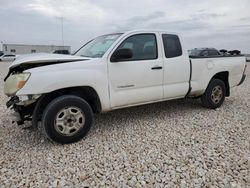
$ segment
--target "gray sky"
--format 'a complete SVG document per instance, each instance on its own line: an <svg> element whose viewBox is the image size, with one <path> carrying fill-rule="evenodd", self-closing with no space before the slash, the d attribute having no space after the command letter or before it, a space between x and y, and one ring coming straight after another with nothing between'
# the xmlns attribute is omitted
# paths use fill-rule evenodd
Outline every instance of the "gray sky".
<svg viewBox="0 0 250 188"><path fill-rule="evenodd" d="M246 53L250 53L250 0L211 0L207 1L189 0L134 0L132 1L126 0L29 0L0 0L0 41L7 43L42 44L62 45L61 22L62 15L64 19L64 35L65 45L71 45L73 50L78 48L87 41L95 36L112 32L124 31L132 29L153 28L163 29L174 32L180 32L187 43L187 48L200 47L212 47L230 49L238 49Z"/></svg>

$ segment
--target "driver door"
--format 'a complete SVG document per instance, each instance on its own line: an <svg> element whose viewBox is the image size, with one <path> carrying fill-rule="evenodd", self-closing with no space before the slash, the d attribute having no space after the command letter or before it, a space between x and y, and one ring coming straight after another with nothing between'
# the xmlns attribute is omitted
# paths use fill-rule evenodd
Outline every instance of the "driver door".
<svg viewBox="0 0 250 188"><path fill-rule="evenodd" d="M158 33L146 33L141 34L134 34L129 36L122 42L116 50L121 49L130 49L133 54L131 58L114 62L108 61L109 80L110 94L111 108L118 108L124 106L134 105L138 104L162 100L163 98L163 64L161 56L161 52L158 51L159 47L157 41Z"/></svg>

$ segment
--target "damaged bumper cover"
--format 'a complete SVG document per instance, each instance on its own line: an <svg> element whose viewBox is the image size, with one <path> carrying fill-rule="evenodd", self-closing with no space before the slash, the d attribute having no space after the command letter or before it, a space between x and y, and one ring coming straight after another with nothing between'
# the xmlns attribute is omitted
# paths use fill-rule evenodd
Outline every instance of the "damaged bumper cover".
<svg viewBox="0 0 250 188"><path fill-rule="evenodd" d="M238 85L238 86L243 85L241 84L245 81L246 75L247 74L243 74L243 75L239 84Z"/></svg>
<svg viewBox="0 0 250 188"><path fill-rule="evenodd" d="M15 105L27 106L37 101L37 99L42 95L25 95L21 96L15 96L11 97L9 101L6 104L7 108L11 107L12 105L17 104Z"/></svg>
<svg viewBox="0 0 250 188"><path fill-rule="evenodd" d="M6 104L7 108L8 108L14 105L15 104L19 103L20 102L18 97L16 96L12 97L11 97L9 101L8 100Z"/></svg>

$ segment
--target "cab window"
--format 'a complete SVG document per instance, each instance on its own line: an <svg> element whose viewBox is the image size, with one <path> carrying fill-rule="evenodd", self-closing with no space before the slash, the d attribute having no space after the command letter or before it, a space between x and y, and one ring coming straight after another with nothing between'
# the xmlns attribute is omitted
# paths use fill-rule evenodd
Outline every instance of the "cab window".
<svg viewBox="0 0 250 188"><path fill-rule="evenodd" d="M157 59L158 55L157 48L157 43L155 34L138 34L129 37L123 41L119 47L118 46L117 50L122 49L129 49L132 51L133 55L128 61L142 60L146 60Z"/></svg>
<svg viewBox="0 0 250 188"><path fill-rule="evenodd" d="M165 55L166 58L172 58L177 57L182 55L182 49L180 41L178 36L177 35L167 34L163 34L162 37L164 47Z"/></svg>

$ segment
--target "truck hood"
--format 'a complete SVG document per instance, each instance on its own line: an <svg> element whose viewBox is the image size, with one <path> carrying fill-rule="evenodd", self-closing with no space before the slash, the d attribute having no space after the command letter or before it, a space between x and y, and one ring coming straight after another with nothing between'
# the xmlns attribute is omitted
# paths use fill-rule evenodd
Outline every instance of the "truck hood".
<svg viewBox="0 0 250 188"><path fill-rule="evenodd" d="M67 55L55 54L41 53L37 53L35 54L21 55L17 57L15 61L9 66L9 71L7 75L4 80L4 81L12 74L22 72L25 70L37 67L50 65L54 64L65 63L81 61L84 61L92 59L92 58L77 56Z"/></svg>
<svg viewBox="0 0 250 188"><path fill-rule="evenodd" d="M53 64L65 62L80 61L89 59L91 58L87 58L79 56L67 55L56 54L40 53L36 53L38 54L34 54L22 55L18 56L15 61L11 64L9 68L11 69L21 65L42 64L44 65L49 64Z"/></svg>

